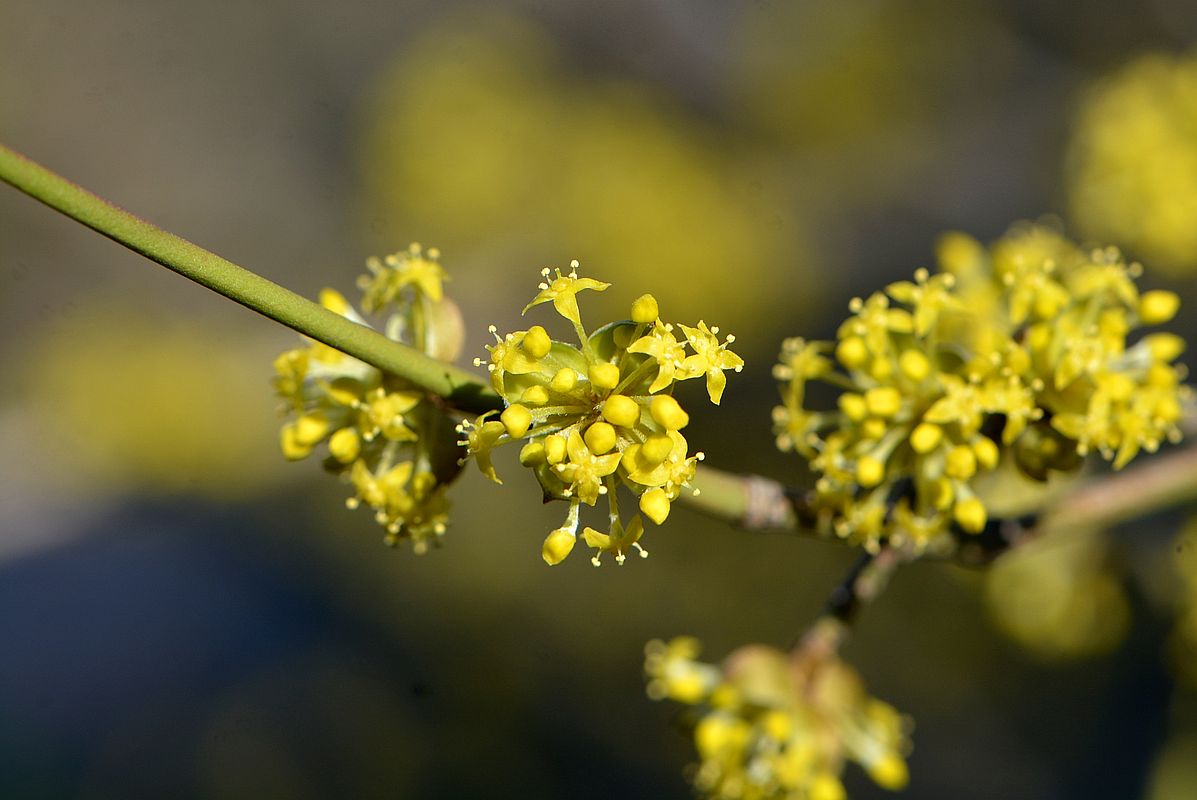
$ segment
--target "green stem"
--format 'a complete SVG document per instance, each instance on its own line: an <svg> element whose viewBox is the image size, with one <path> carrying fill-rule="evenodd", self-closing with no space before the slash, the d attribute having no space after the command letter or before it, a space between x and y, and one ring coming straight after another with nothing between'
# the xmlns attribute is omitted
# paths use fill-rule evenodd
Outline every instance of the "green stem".
<svg viewBox="0 0 1197 800"><path fill-rule="evenodd" d="M361 325L352 322L291 291L129 213L16 152L0 144L0 179L48 206L157 263L286 326L445 398L449 404L464 411L479 412L503 407L500 398L475 375L436 360Z"/></svg>

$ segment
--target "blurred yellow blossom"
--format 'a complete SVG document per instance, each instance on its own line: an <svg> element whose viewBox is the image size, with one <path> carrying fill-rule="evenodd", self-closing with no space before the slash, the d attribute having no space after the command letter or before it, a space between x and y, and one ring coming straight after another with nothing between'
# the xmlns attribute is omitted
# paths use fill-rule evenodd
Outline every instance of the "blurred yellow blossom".
<svg viewBox="0 0 1197 800"><path fill-rule="evenodd" d="M56 454L54 480L58 491L72 486L81 491L140 491L196 494L217 498L246 497L281 477L270 455L269 415L243 401L260 390L261 373L253 363L253 346L221 346L220 342L245 344L243 332L214 329L211 323L162 318L143 308L101 301L74 310L38 337L22 358L29 365L17 383L43 446Z"/></svg>
<svg viewBox="0 0 1197 800"><path fill-rule="evenodd" d="M284 353L275 360L275 391L284 402L288 418L279 435L283 454L292 461L306 458L322 445L328 446L323 467L348 479L356 493L345 501L350 509L366 504L385 531L388 544L410 539L416 552L423 552L444 535L448 519L447 485L459 472L454 420L422 392L400 379L320 343L314 342ZM386 335L436 357L451 361L462 338L460 319L443 293L444 274L437 251L414 244L406 251L367 260L368 273L359 280L365 310L390 313L383 326ZM360 324L369 324L341 294L326 288L319 299L325 307Z"/></svg>
<svg viewBox="0 0 1197 800"><path fill-rule="evenodd" d="M1018 225L987 250L961 234L949 234L940 247L941 272L916 271L914 281L900 281L850 304L851 316L840 326L835 344L792 339L785 342L774 374L782 384L783 404L773 411L778 446L806 457L817 475L813 503L821 528L873 550L884 541L943 552L954 548L957 534L980 534L990 517L979 479L1007 459L1027 478L1044 482L1052 471L1075 471L1086 454L1096 451L1120 469L1141 450L1154 451L1162 442L1179 440L1183 401L1190 397L1183 367L1172 363L1185 346L1178 336L1158 333L1135 339L1130 336L1143 324L1165 322L1177 311L1178 299L1170 292L1139 294L1135 281L1142 269L1111 248L1085 251L1045 225ZM842 389L834 411L808 409L806 384L823 381Z"/></svg>
<svg viewBox="0 0 1197 800"><path fill-rule="evenodd" d="M1086 96L1075 121L1069 156L1069 202L1072 218L1085 235L1116 242L1163 271L1191 274L1197 265L1197 155L1197 54L1177 55L1153 54L1135 60L1093 87Z"/></svg>
<svg viewBox="0 0 1197 800"><path fill-rule="evenodd" d="M671 393L675 382L705 377L711 401L718 404L726 379L723 370L741 370L744 361L728 349L735 336L719 337L719 329L700 322L696 328L666 323L660 320L657 301L650 294L639 297L631 307L632 320L612 323L588 333L576 298L580 291L604 292L611 284L578 276L576 260L567 273L545 269L538 293L523 312L548 302L572 327L579 345L552 340L542 325L500 336L494 327L488 368L492 385L503 397L507 407L495 420L493 411L461 426L463 442L483 473L499 483L491 455L495 447L526 439L519 462L534 472L547 498L569 502L566 522L547 536L541 552L546 563L557 564L572 551L580 523L580 504L593 506L605 495L610 510L607 531L585 527L583 541L598 553L591 560L597 567L604 552L621 564L633 550L646 555L639 542L645 529L639 514L625 523L618 507L617 490L623 484L639 497L639 510L655 524L664 523L672 503L688 485L703 454L692 454L681 431L690 419ZM673 330L681 328L685 341L680 343Z"/></svg>
<svg viewBox="0 0 1197 800"><path fill-rule="evenodd" d="M857 671L833 655L810 656L800 648L788 654L764 645L748 645L730 654L721 666L697 661L700 646L694 638L678 637L669 642L653 641L645 647L649 697L695 706L694 738L700 761L691 779L702 796L716 800L842 800L847 796L841 778L847 761L857 762L881 787L897 790L908 782L909 720L886 703L869 696Z"/></svg>
<svg viewBox="0 0 1197 800"><path fill-rule="evenodd" d="M417 229L458 252L479 253L454 271L469 279L486 277L501 293L504 285L492 279L497 269L551 252L580 252L591 262L608 264L614 280L685 274L688 280L669 284L673 305L694 316L709 296L723 297L722 319L738 326L772 310L791 313L810 302L819 287L803 280L809 272L805 226L784 186L733 146L713 125L647 84L569 74L551 37L532 21L495 8L473 9L467 14L450 15L409 42L381 78L372 96L362 154L362 173L373 226L382 230Z"/></svg>
<svg viewBox="0 0 1197 800"><path fill-rule="evenodd" d="M1020 546L1001 556L986 574L986 605L997 627L1033 654L1045 660L1073 659L1106 653L1122 642L1130 623L1130 605L1117 571L1109 562L1107 534L1096 531L1058 532Z"/></svg>

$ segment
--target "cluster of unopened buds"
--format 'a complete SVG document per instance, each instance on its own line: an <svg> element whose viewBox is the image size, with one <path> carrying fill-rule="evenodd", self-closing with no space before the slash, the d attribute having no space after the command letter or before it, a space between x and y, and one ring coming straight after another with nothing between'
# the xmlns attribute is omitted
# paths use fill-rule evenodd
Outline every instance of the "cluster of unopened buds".
<svg viewBox="0 0 1197 800"><path fill-rule="evenodd" d="M884 542L914 550L951 551L963 534L982 533L990 517L979 479L1007 462L1024 476L1043 482L1053 472L1076 472L1087 454L1095 450L1120 469L1141 450L1154 451L1163 441L1179 439L1182 405L1192 391L1182 385L1185 369L1173 363L1185 345L1175 334L1157 333L1130 340L1138 327L1166 322L1177 313L1179 298L1169 291L1139 292L1135 282L1142 269L1111 248L1086 251L1045 225L1018 226L988 249L963 234L947 235L939 248L940 272L917 271L914 281L898 282L850 305L852 315L840 326L836 343L788 339L773 374L782 382L783 404L774 410L778 446L806 457L816 476L811 508L821 529L874 551ZM817 379L842 389L835 410L815 411L807 408L807 384Z"/></svg>
<svg viewBox="0 0 1197 800"><path fill-rule="evenodd" d="M422 391L408 383L326 345L314 341L280 355L275 361L275 392L284 401L287 420L281 430L281 448L287 459L302 460L323 446L325 468L348 479L356 493L345 502L349 508L369 506L390 545L410 539L416 552L423 552L445 533L448 516L447 486L460 470L453 420ZM366 262L369 272L358 281L363 293L362 307L369 313L390 312L383 327L387 336L449 361L461 342L459 313L442 292L443 273L436 250L425 251L413 244L407 251ZM324 307L361 325L369 324L338 291L324 289L319 299Z"/></svg>
<svg viewBox="0 0 1197 800"><path fill-rule="evenodd" d="M706 797L721 800L845 800L846 794L841 777L847 761L859 763L879 786L899 790L908 782L909 720L886 703L869 696L858 672L831 653L812 654L800 647L789 654L764 645L750 645L736 650L720 665L698 662L699 646L695 639L681 636L669 642L653 641L645 648L649 697L674 700L694 708L694 739L700 760L691 777L695 787Z"/></svg>
<svg viewBox="0 0 1197 800"><path fill-rule="evenodd" d="M625 523L619 509L617 488L625 485L637 496L640 513L659 526L669 515L672 502L687 488L703 453L691 453L683 433L690 417L671 393L676 382L704 377L710 401L719 404L726 382L725 370L741 370L744 361L727 348L735 337L718 338L718 330L700 321L695 328L661 321L656 299L647 293L632 302L629 320L611 323L588 333L581 319L577 296L583 290L604 291L610 284L578 275L575 261L567 274L544 270L540 291L523 311L548 302L572 326L577 345L556 340L540 325L501 336L491 327L497 342L488 348L491 385L504 399L505 410L462 423L463 443L484 474L500 483L491 459L494 447L524 440L518 461L534 473L546 497L569 503L565 524L549 533L541 549L544 560L553 566L566 558L577 542L581 505L593 506L605 496L609 512L607 532L586 526L581 533L586 544L597 552L591 560L597 567L601 553L611 553L621 565L633 550L646 554L640 544L645 525L638 513Z"/></svg>

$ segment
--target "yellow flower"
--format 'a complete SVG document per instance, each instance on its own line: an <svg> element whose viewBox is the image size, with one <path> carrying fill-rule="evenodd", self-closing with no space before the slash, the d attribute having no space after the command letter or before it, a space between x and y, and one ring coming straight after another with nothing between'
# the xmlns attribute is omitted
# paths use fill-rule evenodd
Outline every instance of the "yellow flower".
<svg viewBox="0 0 1197 800"><path fill-rule="evenodd" d="M275 388L293 418L284 423L279 440L285 456L293 460L305 458L327 444L325 468L349 481L357 493L346 502L350 508L367 505L384 531L388 545L409 539L418 553L438 542L446 529L448 515L447 484L458 474L460 453L454 432L455 423L443 410L410 385L323 344L312 342L303 348L284 353L275 360ZM438 252L414 245L406 252L366 262L370 273L359 280L367 310L391 312L383 327L387 335L435 355L452 349L445 340L454 338L452 317L437 314L449 304L440 291L444 273L437 262ZM319 298L325 307L362 325L369 324L339 292L325 288Z"/></svg>
<svg viewBox="0 0 1197 800"><path fill-rule="evenodd" d="M413 243L407 251L388 255L382 259L371 257L365 262L370 274L361 277L357 283L363 292L363 308L369 312L376 312L394 303L404 289L410 287L436 304L443 300L443 283L448 277L439 262L440 251L434 248L424 251L419 244Z"/></svg>
<svg viewBox="0 0 1197 800"><path fill-rule="evenodd" d="M643 534L643 523L638 516L624 526L619 510L619 487L625 487L638 497L640 510L657 525L667 520L671 502L688 486L702 453L689 454L687 441L678 431L687 425L690 417L670 392L678 382L704 374L719 386L711 398L717 402L725 381L722 370L742 367L742 359L726 349L733 337L720 344L716 329L684 327L688 338L681 343L672 332L676 327L661 320L656 299L646 294L633 302L632 321L615 322L588 333L582 323L575 295L585 289L605 290L610 284L578 276L575 261L570 272L540 285L540 291L526 309L552 301L559 314L572 324L578 344L552 340L542 326L500 335L493 327L496 343L488 348L492 386L503 395L506 408L496 421L485 415L461 426L465 445L488 477L498 481L490 455L494 447L525 440L519 462L534 473L546 498L570 501L568 523L550 534L541 549L547 563L558 564L570 551L578 529L577 510L581 504L594 506L603 495L609 504L610 534L588 527L583 538L601 552L613 552L619 564Z"/></svg>
<svg viewBox="0 0 1197 800"><path fill-rule="evenodd" d="M835 656L812 657L797 650L788 654L763 645L749 645L731 653L721 666L699 662L699 642L686 636L668 642L652 641L646 647L647 692L654 699L671 699L694 707L698 716L693 738L700 761L691 777L700 795L713 800L744 798L787 800L845 800L841 777L846 760L858 763L882 788L903 789L909 777L904 758L910 748L910 721L886 703L869 696L857 672Z"/></svg>
<svg viewBox="0 0 1197 800"><path fill-rule="evenodd" d="M644 531L641 519L637 514L624 530L619 520L613 520L611 533L603 533L587 526L583 532L583 537L587 545L599 551L591 560L595 567L600 565L599 554L611 552L618 564L623 564L631 548L636 548L644 558L648 553L638 543Z"/></svg>
<svg viewBox="0 0 1197 800"><path fill-rule="evenodd" d="M1183 349L1184 341L1170 334L1153 334L1128 347L1128 338L1147 320L1168 320L1176 313L1178 302L1172 294L1141 296L1134 280L1142 270L1112 248L1084 251L1047 225L1017 225L988 249L957 233L941 249L945 272L916 271L915 281L895 282L881 292L850 302L851 316L838 328L836 344L787 340L773 374L781 381L782 404L773 411L778 447L799 452L817 474L812 504L822 530L874 550L885 541L907 544L916 551L950 552L964 537L984 531L990 515L980 486L1008 450L1012 462L1026 477L1042 482L1054 471L1076 471L1084 455L1095 450L1120 469L1138 453L1179 438L1180 409L1191 395L1173 361ZM807 407L807 382L818 379L842 389L834 410L820 411Z"/></svg>
<svg viewBox="0 0 1197 800"><path fill-rule="evenodd" d="M556 278L551 278L550 270L546 268L541 272L547 282L542 282L539 287L541 291L523 310L523 314L538 304L551 301L559 314L576 325L581 325L580 312L576 296L578 292L585 290L605 291L611 284L588 278L579 278L577 273L578 261L573 261L569 274L563 275L560 270L556 270Z"/></svg>
<svg viewBox="0 0 1197 800"><path fill-rule="evenodd" d="M680 325L695 353L684 360L683 369L689 378L705 374L708 393L712 403L719 405L726 383L726 378L722 372L728 368L738 372L744 367L744 360L726 347L736 340L734 336L728 335L723 343L718 342L719 327L708 328L704 321L700 321L697 328Z"/></svg>

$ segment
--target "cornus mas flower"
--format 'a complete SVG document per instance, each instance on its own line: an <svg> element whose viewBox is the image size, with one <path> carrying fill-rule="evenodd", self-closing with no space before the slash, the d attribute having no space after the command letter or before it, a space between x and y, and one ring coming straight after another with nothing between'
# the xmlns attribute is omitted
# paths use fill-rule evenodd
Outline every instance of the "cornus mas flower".
<svg viewBox="0 0 1197 800"><path fill-rule="evenodd" d="M840 778L848 760L860 764L877 784L889 789L904 788L909 777L904 757L910 747L908 735L911 723L891 706L868 695L857 672L833 655L811 656L799 649L789 654L763 645L750 645L731 653L721 666L697 661L699 642L685 636L668 642L653 641L646 648L647 693L654 699L671 699L695 708L694 738L700 761L690 777L703 797L725 800L844 800L847 796Z"/></svg>
<svg viewBox="0 0 1197 800"><path fill-rule="evenodd" d="M461 426L465 444L484 474L500 483L490 455L495 447L524 440L519 463L533 471L547 498L569 502L565 523L547 536L542 549L543 560L552 565L564 560L577 542L581 504L594 506L605 496L609 510L607 531L585 527L580 535L596 552L591 562L599 566L602 553L610 553L621 565L632 550L646 554L639 542L645 528L639 513L624 521L618 506L617 490L622 484L638 497L639 512L659 526L668 517L672 502L687 487L703 454L692 454L682 432L690 418L671 393L676 382L704 377L711 402L719 404L726 381L725 370L741 370L744 361L727 348L735 337L718 338L720 331L701 322L694 328L661 322L657 301L647 293L632 303L629 320L612 323L589 333L583 324L577 298L582 291L605 291L610 284L578 275L576 261L568 274L544 270L540 291L523 311L548 303L572 326L578 345L555 341L541 325L500 336L492 325L496 343L488 348L491 382L507 404L501 415L485 414Z"/></svg>
<svg viewBox="0 0 1197 800"><path fill-rule="evenodd" d="M1084 97L1075 121L1069 151L1069 196L1071 216L1087 234L1120 243L1159 268L1178 275L1194 273L1197 262L1197 156L1197 52L1183 55L1152 54L1139 58L1094 85Z"/></svg>
<svg viewBox="0 0 1197 800"><path fill-rule="evenodd" d="M370 507L389 544L411 539L415 552L423 552L445 533L448 516L447 486L460 470L454 422L423 393L401 380L316 341L305 346L285 352L275 360L275 391L285 402L286 420L280 437L283 454L291 460L303 459L320 449L325 453L324 468L346 478L356 493L345 501L349 508ZM367 262L369 273L358 280L363 292L363 307L372 312L390 312L383 326L387 336L449 361L461 340L460 323L454 306L442 296L443 275L436 250L423 251L417 244L407 251ZM325 307L362 325L369 324L341 294L326 288L319 298Z"/></svg>
<svg viewBox="0 0 1197 800"><path fill-rule="evenodd" d="M874 550L883 542L941 551L953 549L959 533L974 534L985 529L989 515L978 479L1006 460L1026 477L1042 481L1053 471L1076 471L1085 455L1095 450L1120 469L1141 450L1154 451L1164 440L1179 440L1182 403L1191 396L1183 368L1172 363L1185 347L1180 337L1165 333L1136 336L1138 327L1168 322L1178 310L1177 295L1163 291L1139 292L1135 282L1142 269L1113 249L1083 250L1049 227L1022 224L987 249L963 234L950 234L940 243L940 273L918 270L913 281L903 281L850 304L851 316L840 326L836 342L786 341L774 373L782 383L782 405L773 410L778 446L806 457L817 476L812 507L822 529ZM842 388L835 410L816 411L807 407L806 386L813 379Z"/></svg>

